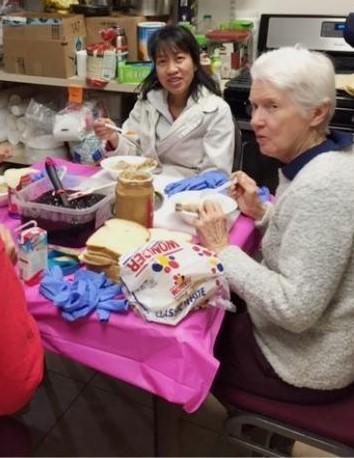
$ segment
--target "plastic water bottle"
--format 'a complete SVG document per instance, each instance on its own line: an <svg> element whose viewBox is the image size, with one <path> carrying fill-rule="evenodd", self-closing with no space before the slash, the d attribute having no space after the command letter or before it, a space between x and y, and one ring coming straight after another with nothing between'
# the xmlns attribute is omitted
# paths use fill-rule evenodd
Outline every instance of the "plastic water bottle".
<svg viewBox="0 0 354 458"><path fill-rule="evenodd" d="M116 32L117 34L115 44L117 55L117 57L118 63L122 61L126 61L128 58L128 46L127 37L124 28L117 26L116 28Z"/></svg>
<svg viewBox="0 0 354 458"><path fill-rule="evenodd" d="M214 29L213 18L212 20L212 15L208 14L204 15L199 28L198 32L201 33L205 34L210 31Z"/></svg>

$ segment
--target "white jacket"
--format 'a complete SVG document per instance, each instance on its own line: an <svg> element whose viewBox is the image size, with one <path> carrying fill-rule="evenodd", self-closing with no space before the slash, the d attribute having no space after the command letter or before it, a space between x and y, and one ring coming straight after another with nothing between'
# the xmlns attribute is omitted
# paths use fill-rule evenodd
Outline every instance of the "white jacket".
<svg viewBox="0 0 354 458"><path fill-rule="evenodd" d="M203 86L197 103L190 96L184 110L177 119L173 120L168 108L167 93L164 89L152 90L147 95L147 101L139 98L123 126L123 132L134 132L138 134L139 143L145 156L157 159L164 169L171 170L181 176L190 176L210 168L222 169L229 173L232 169L234 150L234 126L231 111L227 103L220 97L213 94ZM120 135L118 148L109 154L128 155L141 154L139 150Z"/></svg>

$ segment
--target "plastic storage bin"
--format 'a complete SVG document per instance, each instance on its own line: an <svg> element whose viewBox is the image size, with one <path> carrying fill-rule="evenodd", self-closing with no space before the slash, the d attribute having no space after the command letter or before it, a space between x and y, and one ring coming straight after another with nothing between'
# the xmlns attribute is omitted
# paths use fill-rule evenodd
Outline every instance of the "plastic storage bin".
<svg viewBox="0 0 354 458"><path fill-rule="evenodd" d="M118 68L118 81L123 84L138 84L142 82L149 74L153 66L152 62L142 62L144 61L130 62L124 61L119 63Z"/></svg>
<svg viewBox="0 0 354 458"><path fill-rule="evenodd" d="M108 191L101 191L98 193L106 195L103 199L92 206L84 209L75 209L53 206L34 202L32 201L53 188L48 178L44 178L26 187L17 193L15 200L21 218L24 223L32 219L36 220L39 226L48 231L48 242L54 244L71 247L83 247L88 237L110 217L112 216L112 208L114 201L114 195ZM65 189L72 189L82 181L86 177L71 175L67 175L61 180Z"/></svg>

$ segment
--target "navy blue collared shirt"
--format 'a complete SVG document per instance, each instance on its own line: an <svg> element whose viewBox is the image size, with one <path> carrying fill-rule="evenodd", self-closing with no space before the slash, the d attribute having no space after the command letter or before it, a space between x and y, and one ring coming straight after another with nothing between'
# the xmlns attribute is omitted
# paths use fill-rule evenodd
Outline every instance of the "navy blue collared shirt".
<svg viewBox="0 0 354 458"><path fill-rule="evenodd" d="M353 142L353 134L351 133L343 132L335 130L331 130L330 134L327 137L326 141L309 149L285 165L281 168L284 176L292 181L299 171L309 162L313 159L320 154L331 151L336 151L345 149L350 146Z"/></svg>

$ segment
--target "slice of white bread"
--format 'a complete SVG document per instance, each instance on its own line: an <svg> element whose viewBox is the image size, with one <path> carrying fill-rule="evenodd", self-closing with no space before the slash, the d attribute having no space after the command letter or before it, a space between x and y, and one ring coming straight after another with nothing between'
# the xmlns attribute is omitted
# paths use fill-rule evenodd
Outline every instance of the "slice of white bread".
<svg viewBox="0 0 354 458"><path fill-rule="evenodd" d="M113 263L114 262L118 263L119 257L117 256L113 257L109 256L105 253L104 253L97 251L92 251L86 248L80 255L79 257L80 261L81 261L88 264L99 266L107 266Z"/></svg>
<svg viewBox="0 0 354 458"><path fill-rule="evenodd" d="M102 258L108 259L111 261L118 261L120 257L120 254L104 247L100 246L86 246L86 250L82 253L86 256L90 254L96 257L100 256Z"/></svg>
<svg viewBox="0 0 354 458"><path fill-rule="evenodd" d="M172 231L167 229L159 228L151 228L153 229L149 229L150 233L150 240L173 240L179 242L187 242L192 243L193 236L190 234L184 232L178 231Z"/></svg>
<svg viewBox="0 0 354 458"><path fill-rule="evenodd" d="M104 225L93 234L89 238L86 243L86 247L91 251L113 252L116 256L120 256L142 245L148 241L150 236L149 230L142 226L134 222L116 218L111 219L106 221Z"/></svg>

